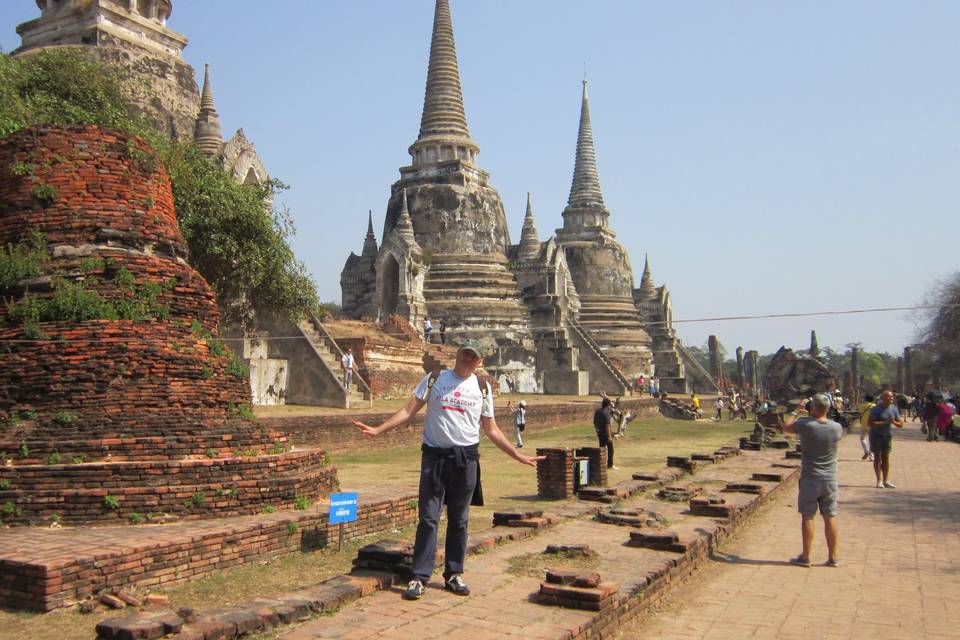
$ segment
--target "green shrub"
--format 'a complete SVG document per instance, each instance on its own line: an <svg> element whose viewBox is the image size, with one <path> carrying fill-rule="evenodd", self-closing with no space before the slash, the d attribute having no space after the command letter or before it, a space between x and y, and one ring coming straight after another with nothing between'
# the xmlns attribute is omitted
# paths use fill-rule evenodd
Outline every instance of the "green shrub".
<svg viewBox="0 0 960 640"><path fill-rule="evenodd" d="M276 509L273 505L268 505L263 509L263 513L268 514L275 513Z"/></svg>
<svg viewBox="0 0 960 640"><path fill-rule="evenodd" d="M13 517L19 517L22 513L22 509L10 501L6 501L0 511L0 520L6 520Z"/></svg>
<svg viewBox="0 0 960 640"><path fill-rule="evenodd" d="M55 525L60 523L61 519L60 515L56 513L53 513L49 518L50 522Z"/></svg>
<svg viewBox="0 0 960 640"><path fill-rule="evenodd" d="M135 525L145 522L144 516L138 513L134 512L128 516L130 523Z"/></svg>
<svg viewBox="0 0 960 640"><path fill-rule="evenodd" d="M26 459L30 457L30 450L28 444L24 442L20 444L19 451L19 457L22 459Z"/></svg>
<svg viewBox="0 0 960 640"><path fill-rule="evenodd" d="M103 500L103 505L109 509L116 509L120 506L120 502L118 498L112 495L106 495Z"/></svg>
<svg viewBox="0 0 960 640"><path fill-rule="evenodd" d="M54 416L54 422L63 425L67 425L73 422L77 417L73 412L66 410L59 410Z"/></svg>
<svg viewBox="0 0 960 640"><path fill-rule="evenodd" d="M226 347L225 342L221 339L213 339L209 341L208 347L211 353L216 356L223 356L226 352Z"/></svg>
<svg viewBox="0 0 960 640"><path fill-rule="evenodd" d="M279 441L275 441L270 451L274 455L278 455L284 453L285 448L283 444Z"/></svg>
<svg viewBox="0 0 960 640"><path fill-rule="evenodd" d="M9 167L10 173L15 176L21 177L25 176L32 175L37 168L37 164L33 162L22 162L16 161L11 163Z"/></svg>
<svg viewBox="0 0 960 640"><path fill-rule="evenodd" d="M249 420L253 420L255 416L252 406L245 404L241 404L236 407L236 412L239 417Z"/></svg>
<svg viewBox="0 0 960 640"><path fill-rule="evenodd" d="M249 367L245 361L235 355L232 359L226 370L228 374L229 374L240 380L247 380L249 377Z"/></svg>
<svg viewBox="0 0 960 640"><path fill-rule="evenodd" d="M53 204L56 200L59 194L58 188L54 185L43 183L36 183L31 190L31 195L40 206L46 208Z"/></svg>
<svg viewBox="0 0 960 640"><path fill-rule="evenodd" d="M215 491L218 497L230 497L234 495L234 490L226 488L219 488Z"/></svg>
<svg viewBox="0 0 960 640"><path fill-rule="evenodd" d="M297 533L299 526L296 522L290 521L287 524L287 534L291 536Z"/></svg>
<svg viewBox="0 0 960 640"><path fill-rule="evenodd" d="M34 420L37 416L37 412L33 410L26 410L18 412L18 414L22 419L27 420Z"/></svg>
<svg viewBox="0 0 960 640"><path fill-rule="evenodd" d="M12 487L12 483L9 479L3 478L4 479L0 479L0 490L8 490Z"/></svg>
<svg viewBox="0 0 960 640"><path fill-rule="evenodd" d="M294 510L307 510L311 506L312 502L307 496L297 496L294 501Z"/></svg>
<svg viewBox="0 0 960 640"><path fill-rule="evenodd" d="M9 244L0 250L0 289L6 289L12 287L23 280L43 275L45 265L49 260L49 255L46 249L46 240L44 234L37 232L33 232L25 239L15 244Z"/></svg>
<svg viewBox="0 0 960 640"><path fill-rule="evenodd" d="M84 464L86 458L82 455L77 455L79 456L74 456L72 459L72 463L76 465Z"/></svg>
<svg viewBox="0 0 960 640"><path fill-rule="evenodd" d="M218 457L217 452L214 448L208 448L206 452L206 456L210 459L214 459Z"/></svg>
<svg viewBox="0 0 960 640"><path fill-rule="evenodd" d="M194 507L200 508L204 504L205 498L204 494L198 491L191 496L190 501Z"/></svg>
<svg viewBox="0 0 960 640"><path fill-rule="evenodd" d="M62 463L62 457L60 453L55 451L49 455L46 461L47 465L57 465Z"/></svg>
<svg viewBox="0 0 960 640"><path fill-rule="evenodd" d="M79 266L80 270L86 273L103 271L106 267L105 261L101 258L88 257L82 260Z"/></svg>

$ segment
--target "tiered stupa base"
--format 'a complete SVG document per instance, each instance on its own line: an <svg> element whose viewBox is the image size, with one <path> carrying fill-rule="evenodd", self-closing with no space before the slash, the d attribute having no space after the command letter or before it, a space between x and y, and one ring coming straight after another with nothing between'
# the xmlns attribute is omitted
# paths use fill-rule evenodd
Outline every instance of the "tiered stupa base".
<svg viewBox="0 0 960 640"><path fill-rule="evenodd" d="M581 304L579 322L600 346L606 356L618 366L623 374L632 380L639 374L649 370L654 357L650 349L651 339L641 324L639 316L631 298L610 296L580 295Z"/></svg>

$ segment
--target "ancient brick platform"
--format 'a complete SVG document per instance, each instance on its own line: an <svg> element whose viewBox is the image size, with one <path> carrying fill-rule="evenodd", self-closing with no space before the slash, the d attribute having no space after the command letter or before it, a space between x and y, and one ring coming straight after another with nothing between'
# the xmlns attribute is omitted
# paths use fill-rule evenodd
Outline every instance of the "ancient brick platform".
<svg viewBox="0 0 960 640"><path fill-rule="evenodd" d="M186 262L187 246L179 230L170 182L161 162L142 139L94 126L30 128L0 139L0 247L31 241L37 254L19 279L5 284L0 296L9 303L0 306L0 452L0 520L7 525L63 524L117 524L169 518L196 518L255 513L267 506L287 509L328 495L337 485L336 472L317 448L293 451L286 437L253 421L246 373L218 335L220 312L211 286ZM17 306L37 309L37 313L17 312Z"/></svg>
<svg viewBox="0 0 960 640"><path fill-rule="evenodd" d="M98 528L85 527L54 529L19 528L0 530L0 606L46 611L80 602L102 589L127 586L141 588L162 587L209 575L214 571L308 548L321 548L336 539L338 527L329 525L325 502L305 510L169 524ZM358 519L345 525L344 538L349 539L381 531L399 528L416 523L416 491L392 488L361 491Z"/></svg>

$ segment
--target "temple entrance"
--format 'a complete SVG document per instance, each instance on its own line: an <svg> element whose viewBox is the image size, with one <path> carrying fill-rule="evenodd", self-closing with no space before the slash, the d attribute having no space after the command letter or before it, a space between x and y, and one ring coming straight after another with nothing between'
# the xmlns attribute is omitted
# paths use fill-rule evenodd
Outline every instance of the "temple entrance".
<svg viewBox="0 0 960 640"><path fill-rule="evenodd" d="M396 313L399 301L400 279L400 271L399 264L393 255L388 254L385 258L383 262L381 281L382 285L381 305L382 315L384 319Z"/></svg>

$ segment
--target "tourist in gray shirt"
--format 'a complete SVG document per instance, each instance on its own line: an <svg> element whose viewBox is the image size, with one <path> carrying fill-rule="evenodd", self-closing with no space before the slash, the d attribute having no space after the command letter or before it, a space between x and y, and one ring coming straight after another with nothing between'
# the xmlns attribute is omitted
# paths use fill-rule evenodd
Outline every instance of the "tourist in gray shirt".
<svg viewBox="0 0 960 640"><path fill-rule="evenodd" d="M802 540L803 550L800 556L790 560L794 564L809 567L814 534L814 519L819 508L823 519L828 552L826 566L835 567L839 566L837 554L838 548L838 531L836 521L838 498L837 467L837 448L843 434L842 426L826 417L831 405L831 399L825 394L816 394L809 403L809 417L798 418L802 404L785 420L784 431L800 435L802 454L801 477L799 482L798 507L802 520Z"/></svg>

